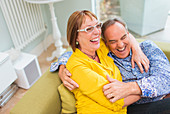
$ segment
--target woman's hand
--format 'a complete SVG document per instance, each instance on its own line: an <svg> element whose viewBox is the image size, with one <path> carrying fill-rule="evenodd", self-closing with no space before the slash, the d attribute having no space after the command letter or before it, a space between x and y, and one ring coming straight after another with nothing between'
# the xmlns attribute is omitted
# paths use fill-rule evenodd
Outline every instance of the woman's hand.
<svg viewBox="0 0 170 114"><path fill-rule="evenodd" d="M113 79L108 76L107 75L107 79L110 83L103 86L103 92L107 99L109 99L109 101L113 103L118 100L124 98L128 97L130 95L139 95L139 97L142 93L141 89L140 88L136 82L129 82L127 83L121 82L115 79ZM137 100L139 100L137 99L135 100L133 101L135 102Z"/></svg>
<svg viewBox="0 0 170 114"><path fill-rule="evenodd" d="M135 61L138 66L142 74L144 72L143 69L144 66L145 72L148 72L149 66L149 60L143 52L139 46L138 42L136 40L133 36L133 35L129 33L130 38L131 40L132 48L132 52L133 52L131 61L132 67L133 69L135 66Z"/></svg>
<svg viewBox="0 0 170 114"><path fill-rule="evenodd" d="M63 83L65 87L69 89L70 91L80 86L74 81L70 78L71 74L66 68L65 65L60 65L59 72L58 74Z"/></svg>

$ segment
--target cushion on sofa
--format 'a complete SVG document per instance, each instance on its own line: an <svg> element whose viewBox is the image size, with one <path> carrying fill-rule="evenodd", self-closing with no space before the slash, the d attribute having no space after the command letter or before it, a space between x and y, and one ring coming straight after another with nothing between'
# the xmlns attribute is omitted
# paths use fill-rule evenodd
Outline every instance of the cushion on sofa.
<svg viewBox="0 0 170 114"><path fill-rule="evenodd" d="M58 88L58 89L61 99L62 108L61 113L65 113L70 114L76 113L76 110L75 105L76 101L74 96L72 92L71 92L65 87L64 86L62 83Z"/></svg>

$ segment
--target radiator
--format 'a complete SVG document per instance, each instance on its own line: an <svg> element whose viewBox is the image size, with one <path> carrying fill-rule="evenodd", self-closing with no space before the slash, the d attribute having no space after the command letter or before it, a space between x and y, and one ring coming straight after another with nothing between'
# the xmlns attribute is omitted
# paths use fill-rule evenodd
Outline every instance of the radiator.
<svg viewBox="0 0 170 114"><path fill-rule="evenodd" d="M42 15L41 9L39 4L32 4L28 3L23 0L0 0L0 4L5 20L11 36L15 49L21 50L45 31L44 21Z"/></svg>

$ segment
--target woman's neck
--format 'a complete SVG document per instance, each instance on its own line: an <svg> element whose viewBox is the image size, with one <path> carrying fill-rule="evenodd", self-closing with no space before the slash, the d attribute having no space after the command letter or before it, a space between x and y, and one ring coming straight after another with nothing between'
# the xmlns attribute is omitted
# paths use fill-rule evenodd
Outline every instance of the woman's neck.
<svg viewBox="0 0 170 114"><path fill-rule="evenodd" d="M87 50L79 48L79 50L81 50L84 54L88 55L93 56L97 54L96 51L97 50Z"/></svg>
<svg viewBox="0 0 170 114"><path fill-rule="evenodd" d="M92 55L82 51L82 52L92 59L95 60L96 56L97 58L97 53L95 52L96 53Z"/></svg>
<svg viewBox="0 0 170 114"><path fill-rule="evenodd" d="M98 62L99 64L100 62L100 61L96 51L91 51L83 50L80 48L78 49L90 58Z"/></svg>

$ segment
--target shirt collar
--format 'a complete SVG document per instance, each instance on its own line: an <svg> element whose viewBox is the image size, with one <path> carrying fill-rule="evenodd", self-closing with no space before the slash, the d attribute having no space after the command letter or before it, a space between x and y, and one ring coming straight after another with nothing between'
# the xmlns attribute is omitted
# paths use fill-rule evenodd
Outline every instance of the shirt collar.
<svg viewBox="0 0 170 114"><path fill-rule="evenodd" d="M117 60L123 63L123 61L131 61L132 51L131 49L130 52L130 53L128 57L122 59L117 57L115 54L110 51L109 50L108 56L112 57L114 60Z"/></svg>

